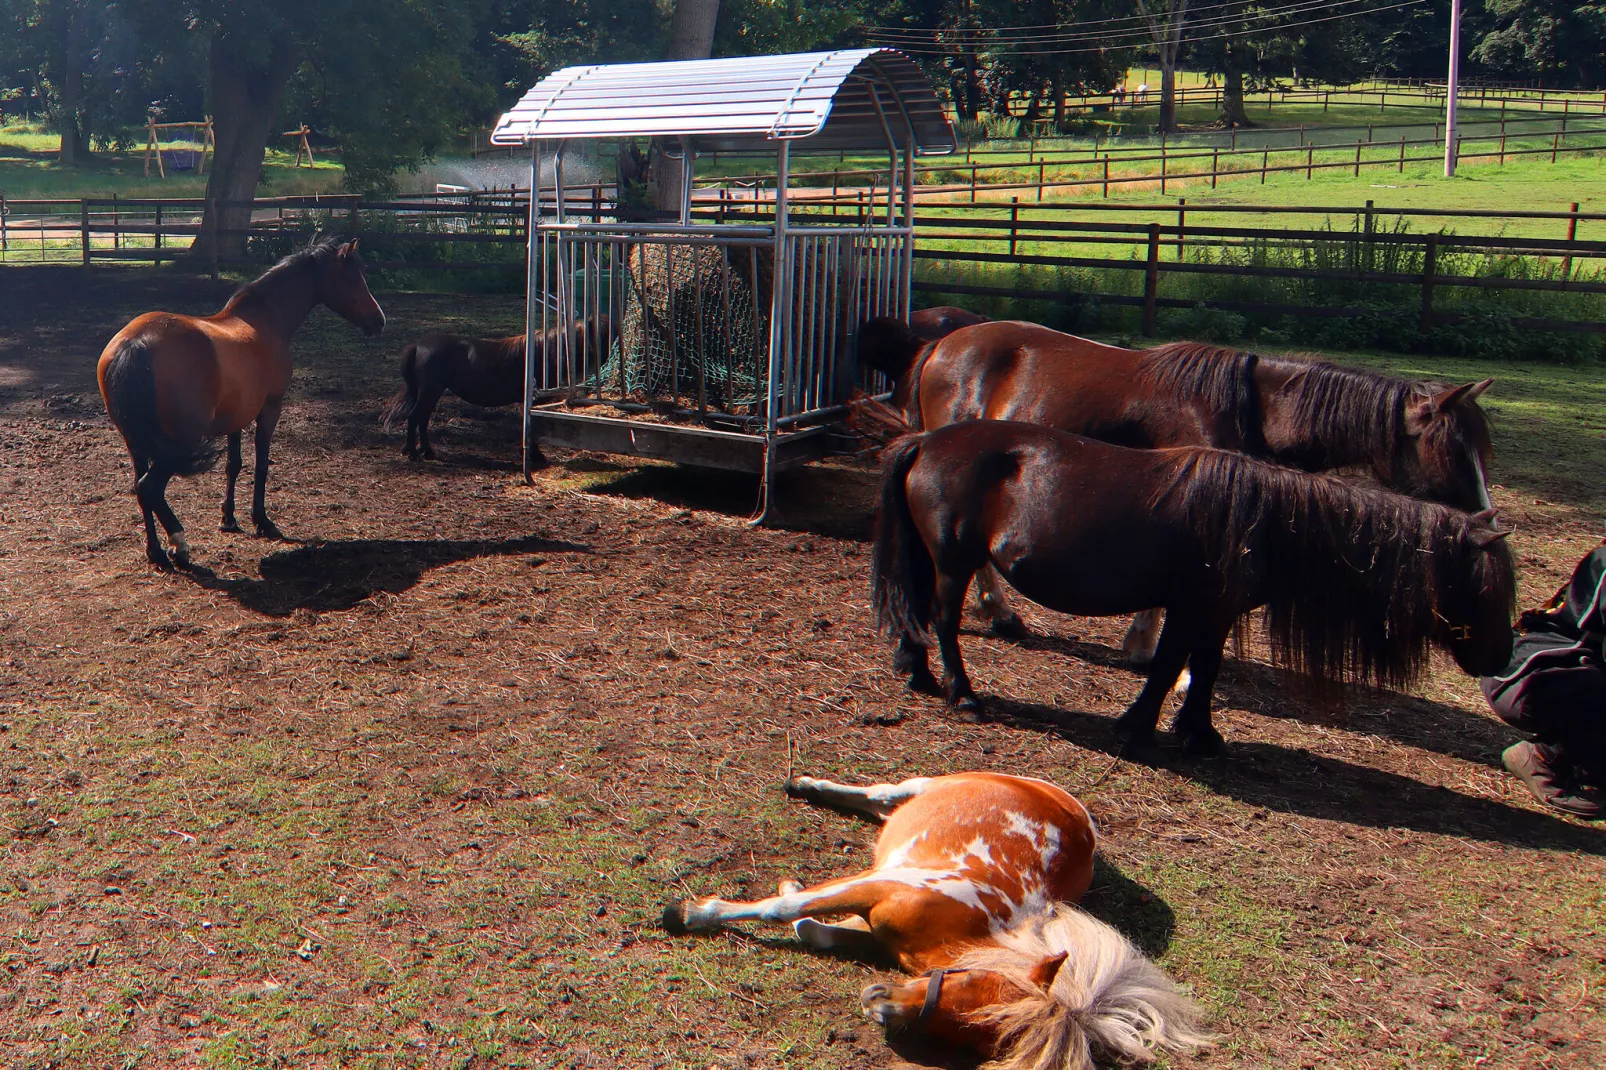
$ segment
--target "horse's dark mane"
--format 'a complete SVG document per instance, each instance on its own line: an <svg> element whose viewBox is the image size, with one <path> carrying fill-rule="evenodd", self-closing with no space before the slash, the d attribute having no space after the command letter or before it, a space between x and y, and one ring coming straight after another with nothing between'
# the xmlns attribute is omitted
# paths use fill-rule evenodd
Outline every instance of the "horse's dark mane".
<svg viewBox="0 0 1606 1070"><path fill-rule="evenodd" d="M336 234L317 234L305 246L289 253L255 279L241 286L231 297L226 307L232 307L249 295L276 284L289 276L336 254L341 246L351 239L347 236Z"/></svg>
<svg viewBox="0 0 1606 1070"><path fill-rule="evenodd" d="M1139 371L1157 388L1183 398L1200 398L1213 411L1231 420L1237 439L1238 449L1260 455L1266 451L1259 400L1254 380L1255 367L1260 358L1256 355L1201 343L1177 342L1159 346L1145 352Z"/></svg>
<svg viewBox="0 0 1606 1070"><path fill-rule="evenodd" d="M1274 661L1323 681L1367 681L1399 689L1417 681L1427 664L1429 645L1442 624L1441 604L1469 597L1459 586L1470 575L1481 590L1492 589L1514 608L1515 578L1509 551L1502 541L1486 551L1472 537L1472 517L1448 507L1330 477L1298 472L1224 450L1192 450L1158 501L1179 503L1190 526L1206 547L1214 547L1222 583L1229 593L1264 601Z"/></svg>

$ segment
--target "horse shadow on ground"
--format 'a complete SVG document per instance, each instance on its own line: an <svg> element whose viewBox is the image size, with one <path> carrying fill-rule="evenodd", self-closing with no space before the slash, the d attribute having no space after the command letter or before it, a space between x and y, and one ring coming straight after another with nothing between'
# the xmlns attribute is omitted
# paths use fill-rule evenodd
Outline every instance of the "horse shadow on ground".
<svg viewBox="0 0 1606 1070"><path fill-rule="evenodd" d="M1231 644L1216 684L1216 697L1237 709L1276 720L1293 720L1377 737L1492 768L1500 768L1500 752L1523 737L1498 720L1420 697L1363 685L1317 687L1305 675L1234 657ZM1130 672L1140 686L1146 671L1131 666L1123 650L1095 643L1035 633L1013 641L1023 649L1051 653L1102 667Z"/></svg>
<svg viewBox="0 0 1606 1070"><path fill-rule="evenodd" d="M248 608L267 616L284 617L300 610L323 612L350 609L377 592L399 594L416 585L426 571L473 558L534 553L591 553L587 545L533 536L499 540L342 540L306 545L269 554L259 562L260 579L223 577L201 567L189 573L195 582L208 589L219 591Z"/></svg>
<svg viewBox="0 0 1606 1070"><path fill-rule="evenodd" d="M1223 757L1193 758L1164 742L1137 754L1115 734L1113 718L1088 712L994 698L989 703L989 720L1012 727L1059 736L1080 746L1171 771L1202 784L1217 793L1259 809L1382 829L1399 828L1523 847L1606 855L1606 831L1586 828L1557 817L1423 783L1396 774L1277 744L1229 740Z"/></svg>

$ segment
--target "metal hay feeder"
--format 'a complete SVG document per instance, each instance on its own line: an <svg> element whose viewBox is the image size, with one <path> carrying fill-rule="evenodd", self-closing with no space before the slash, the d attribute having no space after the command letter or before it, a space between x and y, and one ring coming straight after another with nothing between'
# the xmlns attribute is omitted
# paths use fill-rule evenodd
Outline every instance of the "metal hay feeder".
<svg viewBox="0 0 1606 1070"><path fill-rule="evenodd" d="M823 456L827 431L855 386L869 385L855 363L855 332L866 317L910 313L915 156L953 152L954 134L928 81L908 57L891 49L858 49L794 55L564 68L542 80L497 124L491 143L531 149L531 187L526 333L532 339L559 325L606 315L615 327L613 340L586 332L558 331L558 381L537 389L534 345L527 345L524 463L526 477L539 463L542 443L760 473L759 519L767 512L772 473ZM564 180L565 153L571 142L651 138L682 167L678 221L634 222L592 210L576 218ZM789 166L793 152L887 152L886 197L873 196L853 221L792 211ZM774 154L777 176L772 198L720 198L716 219L693 222L695 161L700 154ZM542 153L552 157L551 214L543 217Z"/></svg>

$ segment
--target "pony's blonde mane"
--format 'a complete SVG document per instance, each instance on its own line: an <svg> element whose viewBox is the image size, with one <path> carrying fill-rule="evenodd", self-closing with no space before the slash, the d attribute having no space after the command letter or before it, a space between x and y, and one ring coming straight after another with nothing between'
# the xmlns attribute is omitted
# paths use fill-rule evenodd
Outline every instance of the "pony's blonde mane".
<svg viewBox="0 0 1606 1070"><path fill-rule="evenodd" d="M954 967L997 971L1026 994L1015 1002L984 1008L978 1017L1000 1029L1000 1054L986 1066L992 1070L1093 1070L1095 1055L1124 1063L1149 1062L1160 1052L1189 1052L1212 1041L1201 1025L1202 1010L1118 931L1074 906L1061 903L997 937L1001 946L972 949L956 962ZM1047 990L1030 979L1033 966L1062 952L1068 956Z"/></svg>

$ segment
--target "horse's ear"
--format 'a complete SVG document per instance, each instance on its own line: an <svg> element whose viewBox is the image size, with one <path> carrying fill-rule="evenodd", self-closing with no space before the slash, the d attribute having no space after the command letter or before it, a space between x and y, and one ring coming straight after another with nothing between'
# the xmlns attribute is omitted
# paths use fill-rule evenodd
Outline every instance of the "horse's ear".
<svg viewBox="0 0 1606 1070"><path fill-rule="evenodd" d="M1496 527L1498 512L1494 507L1472 515L1471 519L1474 527L1471 537L1479 549L1484 549L1513 534L1515 529L1500 529Z"/></svg>
<svg viewBox="0 0 1606 1070"><path fill-rule="evenodd" d="M1485 549L1506 538L1513 534L1515 529L1506 529L1502 530L1485 530L1475 531L1472 536L1473 540L1480 549Z"/></svg>
<svg viewBox="0 0 1606 1070"><path fill-rule="evenodd" d="M1041 961L1033 967L1030 974L1031 980L1045 991L1051 987L1057 974L1067 958L1067 953L1063 952Z"/></svg>
<svg viewBox="0 0 1606 1070"><path fill-rule="evenodd" d="M1492 378L1481 382L1471 383L1441 391L1433 395L1430 400L1432 411L1436 414L1442 413L1457 405L1472 402L1494 382Z"/></svg>
<svg viewBox="0 0 1606 1070"><path fill-rule="evenodd" d="M348 257L358 252L359 239L355 237L340 247L339 254L342 258Z"/></svg>

